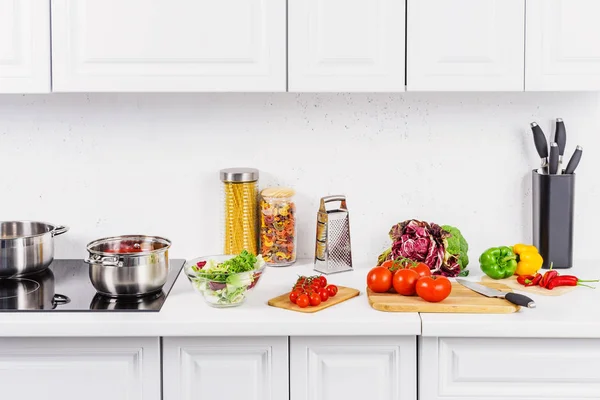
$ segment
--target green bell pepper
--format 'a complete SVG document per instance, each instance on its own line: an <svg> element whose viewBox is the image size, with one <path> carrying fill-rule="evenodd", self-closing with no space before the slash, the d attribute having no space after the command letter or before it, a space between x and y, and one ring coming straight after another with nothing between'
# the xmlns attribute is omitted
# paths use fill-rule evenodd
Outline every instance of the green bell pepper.
<svg viewBox="0 0 600 400"><path fill-rule="evenodd" d="M490 248L481 254L479 261L481 269L486 275L493 279L501 279L513 276L517 268L517 257L511 248L506 246L502 246L500 247Z"/></svg>

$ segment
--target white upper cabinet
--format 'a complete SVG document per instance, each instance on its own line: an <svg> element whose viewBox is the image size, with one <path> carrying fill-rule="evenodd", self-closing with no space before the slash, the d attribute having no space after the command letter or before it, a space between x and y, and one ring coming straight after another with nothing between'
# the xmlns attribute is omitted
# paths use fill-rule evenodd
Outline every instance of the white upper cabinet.
<svg viewBox="0 0 600 400"><path fill-rule="evenodd" d="M115 92L130 92L239 91L286 91L286 5L284 0L52 0L52 20L53 90L59 92L104 91Z"/></svg>
<svg viewBox="0 0 600 400"><path fill-rule="evenodd" d="M597 20L600 13L600 0L527 0L526 69L526 78L525 85L527 91L551 91L572 90L576 91L593 90L600 90L600 25Z"/></svg>
<svg viewBox="0 0 600 400"><path fill-rule="evenodd" d="M50 92L50 19L49 0L0 0L0 93L41 93Z"/></svg>
<svg viewBox="0 0 600 400"><path fill-rule="evenodd" d="M408 0L407 31L407 90L412 91L524 91L524 40L525 0Z"/></svg>
<svg viewBox="0 0 600 400"><path fill-rule="evenodd" d="M289 92L309 91L314 92L350 91L357 92L405 91L405 0L288 0L288 12Z"/></svg>

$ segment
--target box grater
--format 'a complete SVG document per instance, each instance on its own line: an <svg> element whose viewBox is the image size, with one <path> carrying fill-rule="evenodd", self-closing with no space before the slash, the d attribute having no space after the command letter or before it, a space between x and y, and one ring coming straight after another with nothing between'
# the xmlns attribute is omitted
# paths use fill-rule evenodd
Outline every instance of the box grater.
<svg viewBox="0 0 600 400"><path fill-rule="evenodd" d="M345 196L341 195L322 197L320 203L320 208L317 214L316 243L314 265L314 270L321 273L326 274L334 273L352 270L352 261L350 235L349 216ZM339 208L327 209L327 203L339 202Z"/></svg>

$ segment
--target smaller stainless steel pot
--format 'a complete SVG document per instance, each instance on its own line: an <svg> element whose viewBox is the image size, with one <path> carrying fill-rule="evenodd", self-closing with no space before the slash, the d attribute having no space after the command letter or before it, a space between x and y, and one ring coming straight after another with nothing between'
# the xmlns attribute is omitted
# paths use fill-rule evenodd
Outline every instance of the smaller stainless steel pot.
<svg viewBox="0 0 600 400"><path fill-rule="evenodd" d="M89 257L84 261L90 265L89 274L91 282L97 291L102 294L110 297L123 296L143 296L161 290L167 279L169 267L168 250L172 244L169 240L161 237L138 235L123 235L95 240L87 245Z"/></svg>
<svg viewBox="0 0 600 400"><path fill-rule="evenodd" d="M4 221L0 223L0 277L6 277L21 276L40 272L44 270L52 263L54 255L54 243L53 238L68 231L69 228L65 226L58 226L41 222L31 221Z"/></svg>

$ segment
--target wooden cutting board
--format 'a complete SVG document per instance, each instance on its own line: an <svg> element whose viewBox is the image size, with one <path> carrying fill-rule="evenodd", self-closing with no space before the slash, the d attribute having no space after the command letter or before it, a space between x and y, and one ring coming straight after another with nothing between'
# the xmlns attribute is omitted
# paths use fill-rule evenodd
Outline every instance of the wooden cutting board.
<svg viewBox="0 0 600 400"><path fill-rule="evenodd" d="M449 297L441 302L435 303L431 303L424 300L417 296L403 296L396 293L376 293L367 288L367 295L370 303L373 308L380 311L393 312L449 313L482 313L499 314L512 313L517 311L521 308L503 299L485 297L467 288L456 282L452 282L452 291ZM509 292L512 291L508 286L494 282L484 282L483 285L496 289Z"/></svg>
<svg viewBox="0 0 600 400"><path fill-rule="evenodd" d="M577 288L573 286L560 286L550 290L537 286L526 287L522 285L517 282L517 277L513 276L509 278L498 280L494 280L486 275L481 278L482 283L486 283L495 282L503 284L509 287L514 290L520 291L524 293L536 294L547 296L560 296L570 292ZM545 272L544 270L542 274Z"/></svg>
<svg viewBox="0 0 600 400"><path fill-rule="evenodd" d="M324 309L340 303L357 296L360 294L359 290L342 286L338 286L338 291L335 297L330 297L327 301L323 302L318 306L309 306L305 308L301 308L289 300L289 292L269 300L268 305L275 307L306 313L313 313Z"/></svg>

